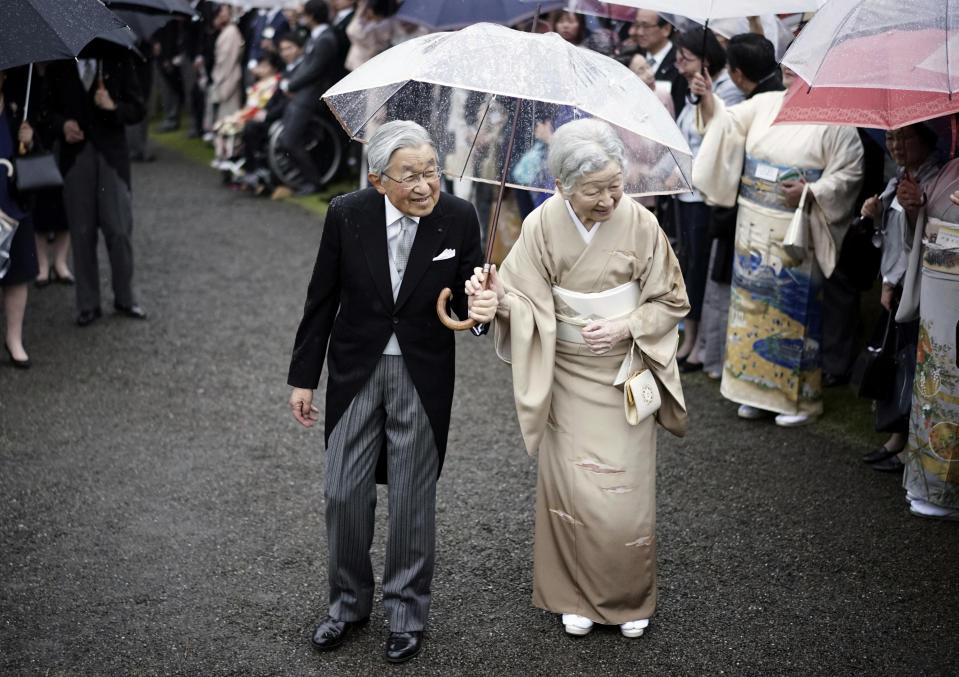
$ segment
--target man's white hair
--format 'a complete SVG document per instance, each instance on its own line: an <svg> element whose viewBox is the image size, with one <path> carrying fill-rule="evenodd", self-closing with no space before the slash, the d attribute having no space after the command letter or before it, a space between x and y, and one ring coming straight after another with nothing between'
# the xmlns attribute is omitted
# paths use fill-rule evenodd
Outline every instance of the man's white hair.
<svg viewBox="0 0 959 677"><path fill-rule="evenodd" d="M376 130L369 140L367 150L368 171L379 176L382 180L389 165L392 154L398 149L427 145L434 146L428 132L422 126L412 121L399 120L385 123Z"/></svg>

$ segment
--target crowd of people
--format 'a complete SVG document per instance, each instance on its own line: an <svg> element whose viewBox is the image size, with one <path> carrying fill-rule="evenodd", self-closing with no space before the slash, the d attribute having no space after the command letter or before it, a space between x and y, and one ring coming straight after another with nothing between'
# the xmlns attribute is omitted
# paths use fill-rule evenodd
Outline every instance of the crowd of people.
<svg viewBox="0 0 959 677"><path fill-rule="evenodd" d="M501 271L478 272L480 215L489 214L490 190L462 190L444 179L429 134L413 122L383 124L362 150L347 151L360 171L360 190L332 201L290 371L293 415L307 427L316 419L312 400L329 344L332 362L326 414L329 453L327 522L331 547L331 611L312 636L317 649L337 648L351 628L370 614L372 584L367 555L354 547L359 525L372 529L372 505L368 502L381 443L397 443L391 421L408 436L415 462L394 465L390 454L391 564L383 578L393 632L386 657L398 663L418 653L429 607L434 505L452 398L452 336L442 333L433 313L436 294L410 291L403 275L460 285L453 295L460 316L493 326L498 355L512 364L516 401L524 442L531 453L540 452L534 603L560 613L569 634L587 634L594 622L618 624L626 637L641 636L655 605L654 418L636 419L637 403L630 400L633 356L650 370L662 396L656 421L681 436L687 423L679 375L703 371L747 420L770 418L780 427L813 424L823 414L823 389L847 384L866 344L896 356L895 387L876 401L876 430L890 435L862 460L878 471L902 472L912 515L959 520L959 480L951 460L959 455L959 374L954 329L959 298L959 160L948 158L949 124L934 119L882 134L847 126L773 124L796 74L780 63L761 22L750 17L749 32L724 36L696 24L680 32L665 16L639 9L631 23L559 11L521 29L555 33L577 46L620 60L656 94L693 152L692 192L639 200L623 199L624 146L610 127L598 121L565 119L549 107L537 111L534 142L507 169L514 177L534 177L556 195L534 190L511 193L526 221ZM72 284L81 328L101 318L97 235L106 240L116 312L133 319L146 318L133 287L131 163L152 158L144 138L147 99L153 82L159 91L165 132L177 131L186 113L188 135L202 137L215 147L214 165L235 187L266 194L280 181L268 159L269 140L297 171L296 195L316 194L324 185L310 142L317 116L331 116L319 97L329 86L387 48L426 32L395 17L399 2L309 0L298 9L240 11L226 4L196 2L197 20L174 19L143 40L149 67L115 50L35 67L28 119L23 119L24 72L0 73L0 158L53 149L58 154L64 187L19 196L10 182L0 180L0 208L5 218L20 221L2 278L6 350L16 368L31 365L21 337L28 285ZM352 217L386 219L387 254L380 280L359 279L364 243L340 235ZM594 293L615 291L628 317L596 321L567 309ZM448 247L436 249L433 261L449 262L442 275L417 268L430 261L417 251L436 225ZM862 327L862 294L877 289L880 317L874 330ZM789 238L797 209L806 215L809 242L797 250ZM617 482L590 498L600 479L615 473ZM350 322L355 336L336 332L336 322ZM393 307L376 285L391 282ZM357 298L377 300L353 313ZM445 213L463 217L439 228ZM547 235L564 222L563 237ZM590 545L579 549L572 530Z"/></svg>

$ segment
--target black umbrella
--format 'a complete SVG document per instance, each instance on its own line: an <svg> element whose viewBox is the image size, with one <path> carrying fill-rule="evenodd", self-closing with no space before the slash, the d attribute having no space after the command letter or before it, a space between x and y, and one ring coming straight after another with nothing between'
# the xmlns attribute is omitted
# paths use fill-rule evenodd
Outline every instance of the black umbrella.
<svg viewBox="0 0 959 677"><path fill-rule="evenodd" d="M133 32L140 40L148 41L153 35L157 31L175 18L175 14L149 13L127 9L120 9L118 8L114 10L121 20L128 25Z"/></svg>
<svg viewBox="0 0 959 677"><path fill-rule="evenodd" d="M2 17L0 24L0 71L34 62L73 58L93 39L111 30L123 27L123 23L98 0L3 0Z"/></svg>
<svg viewBox="0 0 959 677"><path fill-rule="evenodd" d="M141 12L160 14L180 14L186 16L194 16L194 11L187 0L104 0L105 4L114 10L129 10Z"/></svg>
<svg viewBox="0 0 959 677"><path fill-rule="evenodd" d="M141 59L145 58L137 46L139 38L129 27L116 28L98 35L79 52L78 58L93 58L98 59L124 56L127 52L131 52Z"/></svg>

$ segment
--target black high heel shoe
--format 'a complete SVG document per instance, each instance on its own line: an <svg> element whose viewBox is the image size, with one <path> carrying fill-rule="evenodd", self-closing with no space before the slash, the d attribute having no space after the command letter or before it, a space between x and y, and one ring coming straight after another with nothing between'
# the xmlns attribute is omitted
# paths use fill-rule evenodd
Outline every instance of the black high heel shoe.
<svg viewBox="0 0 959 677"><path fill-rule="evenodd" d="M26 369L30 368L31 364L29 358L25 360L19 360L15 358L6 343L4 343L4 348L12 363L15 368L22 369Z"/></svg>

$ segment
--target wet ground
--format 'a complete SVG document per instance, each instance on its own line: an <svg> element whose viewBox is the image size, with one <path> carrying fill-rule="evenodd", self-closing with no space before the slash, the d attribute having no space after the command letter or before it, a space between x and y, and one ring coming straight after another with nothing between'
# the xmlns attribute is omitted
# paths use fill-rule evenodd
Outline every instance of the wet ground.
<svg viewBox="0 0 959 677"><path fill-rule="evenodd" d="M389 666L381 659L386 633L382 609L340 651L314 654L307 640L313 624L326 610L322 433L299 428L287 411L286 367L322 225L318 218L292 205L248 198L221 187L212 171L160 148L160 162L135 166L137 286L150 320L138 323L112 314L108 278L104 277L104 319L83 330L74 326L71 291L59 285L31 291L25 337L35 367L23 373L0 362L0 675L370 675L390 672L421 675L954 675L959 655L959 525L910 517L898 478L873 472L858 460L865 449L830 436L822 426L786 431L768 421L744 422L702 374L686 380L691 432L682 441L660 431L658 467L659 608L645 637L630 640L602 627L580 641L566 638L556 616L530 606L535 463L524 454L513 411L508 369L494 358L489 340L458 336L458 382L447 463L438 488L438 551L433 610L423 653L406 666ZM381 571L384 547L382 514L373 550L374 568Z"/></svg>

